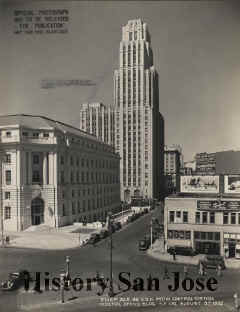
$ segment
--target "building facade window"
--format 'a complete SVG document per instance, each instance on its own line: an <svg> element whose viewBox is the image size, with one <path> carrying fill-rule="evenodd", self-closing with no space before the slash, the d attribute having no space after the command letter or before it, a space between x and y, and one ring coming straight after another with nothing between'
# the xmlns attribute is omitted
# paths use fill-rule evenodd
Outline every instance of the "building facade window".
<svg viewBox="0 0 240 312"><path fill-rule="evenodd" d="M39 164L39 155L33 155L33 164Z"/></svg>
<svg viewBox="0 0 240 312"><path fill-rule="evenodd" d="M66 216L66 211L64 203L62 206L62 215L65 216Z"/></svg>
<svg viewBox="0 0 240 312"><path fill-rule="evenodd" d="M40 174L38 170L34 170L32 176L32 182L35 183L40 183Z"/></svg>
<svg viewBox="0 0 240 312"><path fill-rule="evenodd" d="M174 211L170 211L169 214L169 221L170 223L174 223L175 221L175 212Z"/></svg>
<svg viewBox="0 0 240 312"><path fill-rule="evenodd" d="M183 214L183 223L188 223L188 212L184 211Z"/></svg>
<svg viewBox="0 0 240 312"><path fill-rule="evenodd" d="M11 184L11 170L6 170L5 174L6 184L9 185Z"/></svg>
<svg viewBox="0 0 240 312"><path fill-rule="evenodd" d="M223 217L223 224L228 224L228 213L226 212L224 212Z"/></svg>
<svg viewBox="0 0 240 312"><path fill-rule="evenodd" d="M231 213L231 224L236 224L236 213Z"/></svg>
<svg viewBox="0 0 240 312"><path fill-rule="evenodd" d="M11 154L7 154L6 157L6 163L11 163Z"/></svg>
<svg viewBox="0 0 240 312"><path fill-rule="evenodd" d="M202 223L207 223L208 221L208 213L207 212L203 212L202 215Z"/></svg>
<svg viewBox="0 0 240 312"><path fill-rule="evenodd" d="M200 222L200 212L196 212L195 217L195 221L198 225Z"/></svg>
<svg viewBox="0 0 240 312"><path fill-rule="evenodd" d="M11 207L10 206L6 206L4 212L4 218L7 219L11 219Z"/></svg>
<svg viewBox="0 0 240 312"><path fill-rule="evenodd" d="M5 192L5 199L8 199L9 201L10 197L10 192Z"/></svg>
<svg viewBox="0 0 240 312"><path fill-rule="evenodd" d="M213 224L215 223L215 213L214 212L210 212L210 223Z"/></svg>

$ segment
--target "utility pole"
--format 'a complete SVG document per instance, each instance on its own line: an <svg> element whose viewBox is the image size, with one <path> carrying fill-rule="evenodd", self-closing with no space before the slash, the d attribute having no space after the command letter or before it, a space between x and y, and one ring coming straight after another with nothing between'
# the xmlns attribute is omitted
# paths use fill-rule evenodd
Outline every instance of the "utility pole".
<svg viewBox="0 0 240 312"><path fill-rule="evenodd" d="M113 297L114 296L113 287L113 278L112 274L113 276L112 270L113 272L112 267L112 247L113 249L112 240L112 214L110 211L108 215L109 217L109 223L110 239L110 281L109 294L108 292L109 297Z"/></svg>
<svg viewBox="0 0 240 312"><path fill-rule="evenodd" d="M153 240L153 233L152 229L153 221L151 217L150 226L150 230L151 244L151 248L152 250Z"/></svg>

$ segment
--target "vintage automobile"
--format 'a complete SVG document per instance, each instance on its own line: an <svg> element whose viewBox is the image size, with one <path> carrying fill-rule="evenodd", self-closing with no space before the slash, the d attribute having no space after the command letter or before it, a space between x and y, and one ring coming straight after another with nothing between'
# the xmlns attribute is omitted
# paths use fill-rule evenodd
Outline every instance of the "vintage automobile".
<svg viewBox="0 0 240 312"><path fill-rule="evenodd" d="M143 239L139 240L138 245L139 252L140 251L145 251L150 247L151 243L151 242L150 238L146 238L146 237Z"/></svg>
<svg viewBox="0 0 240 312"><path fill-rule="evenodd" d="M222 256L218 255L205 255L201 262L205 268L210 268L217 269L220 264L221 268L222 269L226 269L224 259Z"/></svg>
<svg viewBox="0 0 240 312"><path fill-rule="evenodd" d="M169 247L167 251L169 254L173 255L174 251L176 255L190 256L194 256L198 253L191 248L193 247L183 246L175 246L173 247Z"/></svg>
<svg viewBox="0 0 240 312"><path fill-rule="evenodd" d="M91 234L91 235L88 241L87 240L87 244L93 244L93 245L99 241L101 240L99 239L101 239L99 234L98 233L95 233Z"/></svg>
<svg viewBox="0 0 240 312"><path fill-rule="evenodd" d="M26 277L26 275L28 275L31 281L31 278L29 272L26 270L21 270L18 272L10 273L8 278L9 279L2 282L1 283L1 290L7 291L16 290L20 288L20 287L24 285L24 280Z"/></svg>

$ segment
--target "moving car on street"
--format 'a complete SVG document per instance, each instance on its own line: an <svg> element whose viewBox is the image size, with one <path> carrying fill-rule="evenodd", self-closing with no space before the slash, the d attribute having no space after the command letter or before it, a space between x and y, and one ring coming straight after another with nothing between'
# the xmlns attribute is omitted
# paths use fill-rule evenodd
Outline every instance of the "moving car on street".
<svg viewBox="0 0 240 312"><path fill-rule="evenodd" d="M138 247L139 251L145 251L150 247L151 243L150 239L145 238L140 240L139 239Z"/></svg>
<svg viewBox="0 0 240 312"><path fill-rule="evenodd" d="M25 280L26 276L30 276L28 271L26 270L21 270L18 272L10 273L8 279L2 282L1 283L1 290L6 291L10 291L19 289L20 287L24 285L24 278Z"/></svg>

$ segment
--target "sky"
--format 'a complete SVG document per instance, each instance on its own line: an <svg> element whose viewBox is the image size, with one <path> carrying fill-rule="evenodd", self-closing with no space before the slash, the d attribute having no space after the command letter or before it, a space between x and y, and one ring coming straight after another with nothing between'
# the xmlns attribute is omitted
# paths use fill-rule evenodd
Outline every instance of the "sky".
<svg viewBox="0 0 240 312"><path fill-rule="evenodd" d="M147 23L151 37L154 60L154 65L159 74L159 107L165 121L165 145L178 144L182 146L185 161L192 159L197 152L213 152L225 150L240 150L240 35L240 6L238 1L71 1L22 1L0 0L0 34L1 38L0 57L0 115L21 113L43 115L79 127L79 110L82 102L102 102L106 105L113 105L113 72L119 65L119 44L121 40L121 28L131 19L140 18ZM68 34L15 34L14 10L36 10L39 9L69 9ZM77 79L93 81L93 85L76 85L46 89L41 87L42 79L65 80Z"/></svg>

